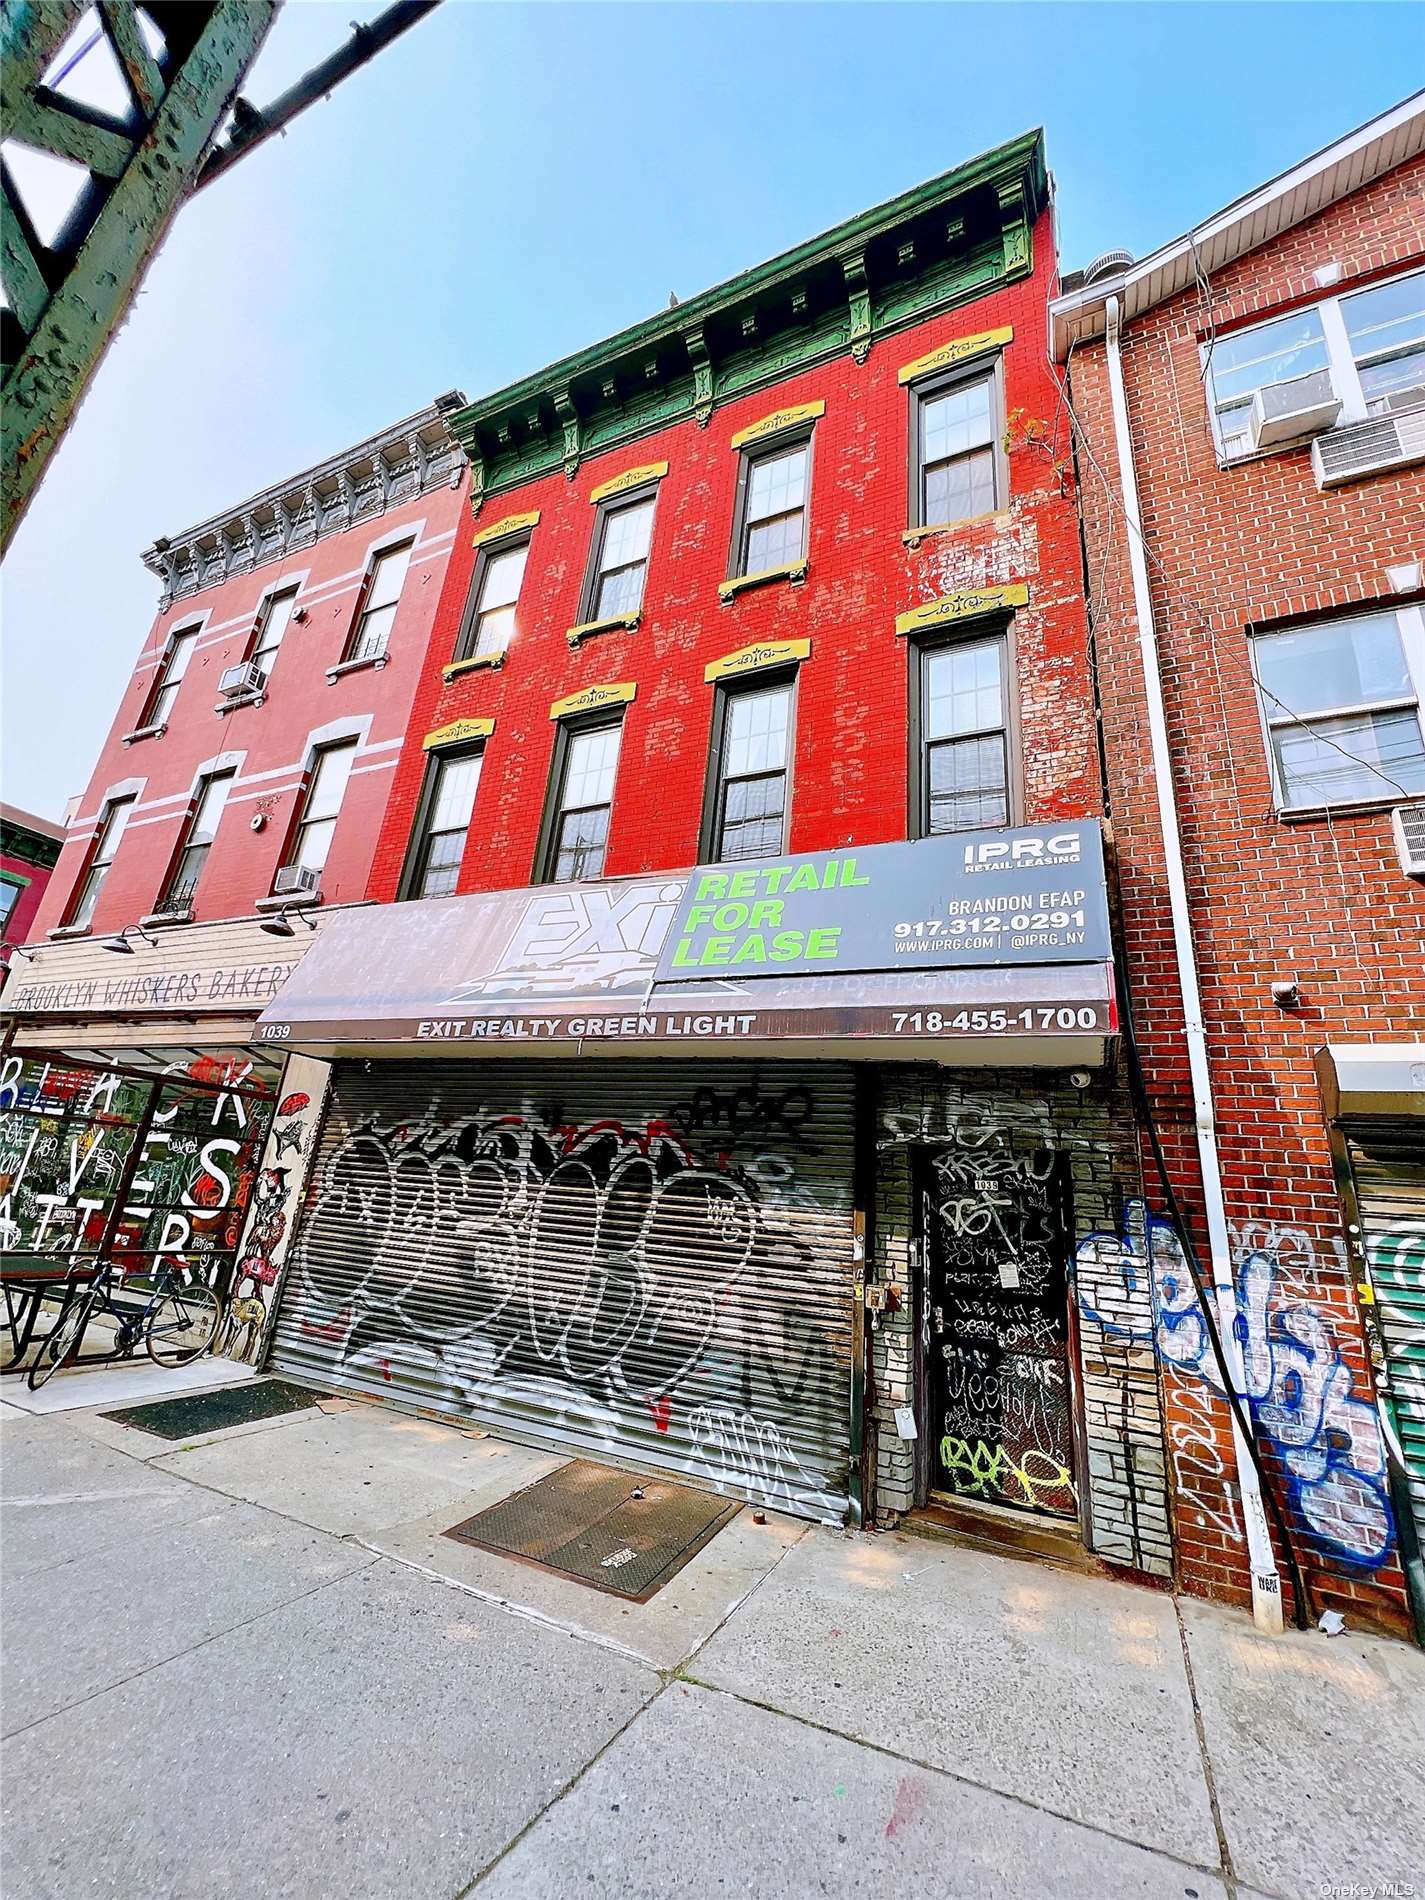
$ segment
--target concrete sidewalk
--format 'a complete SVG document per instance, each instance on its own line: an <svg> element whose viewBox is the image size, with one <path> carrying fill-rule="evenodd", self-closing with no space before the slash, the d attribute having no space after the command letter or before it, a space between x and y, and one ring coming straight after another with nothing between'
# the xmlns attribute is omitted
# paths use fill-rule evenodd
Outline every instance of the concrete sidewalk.
<svg viewBox="0 0 1425 1900"><path fill-rule="evenodd" d="M1245 1618L1135 1588L909 1536L849 1536L744 1512L646 1605L631 1605L441 1536L449 1525L557 1465L550 1456L369 1406L335 1402L176 1445L77 1408L36 1418L0 1405L0 1578L3 1587L4 1891L7 1899L209 1900L209 1896L453 1900L458 1896L841 1895L1310 1896L1395 1883L1425 1894L1425 1655L1374 1636L1259 1638Z"/></svg>

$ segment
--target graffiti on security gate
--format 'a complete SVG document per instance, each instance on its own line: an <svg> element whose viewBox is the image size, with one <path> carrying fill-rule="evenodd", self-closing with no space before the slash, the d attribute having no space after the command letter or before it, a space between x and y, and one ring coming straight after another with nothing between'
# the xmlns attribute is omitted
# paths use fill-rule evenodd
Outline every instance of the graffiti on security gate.
<svg viewBox="0 0 1425 1900"><path fill-rule="evenodd" d="M793 1215L808 1206L848 1214L849 1186L804 1169L810 1145L797 1118L814 1107L806 1090L773 1096L709 1090L636 1123L613 1115L581 1123L525 1103L518 1112L358 1119L323 1162L293 1253L300 1298L286 1303L279 1331L305 1359L330 1354L349 1379L420 1389L435 1405L563 1427L612 1454L687 1444L689 1473L782 1507L840 1520L846 1480L828 1448L787 1437L790 1411L845 1382L846 1266L809 1247ZM765 1288L794 1278L827 1290L811 1322L764 1309Z"/></svg>
<svg viewBox="0 0 1425 1900"><path fill-rule="evenodd" d="M1394 1543L1384 1440L1374 1406L1360 1394L1330 1323L1309 1299L1294 1297L1294 1289L1310 1286L1317 1274L1314 1242L1301 1230L1253 1225L1234 1231L1236 1336L1243 1358L1243 1393L1259 1435L1280 1461L1297 1514L1324 1550L1339 1562L1372 1570L1385 1560ZM1170 1410L1170 1439L1180 1500L1189 1511L1239 1541L1242 1537L1223 1456L1229 1431L1225 1391L1195 1287L1172 1225L1131 1202L1119 1233L1091 1235L1080 1244L1076 1257L1079 1304L1086 1320L1110 1334L1153 1344L1164 1368L1182 1382ZM1151 1293L1151 1331L1127 1309L1140 1303L1145 1278Z"/></svg>

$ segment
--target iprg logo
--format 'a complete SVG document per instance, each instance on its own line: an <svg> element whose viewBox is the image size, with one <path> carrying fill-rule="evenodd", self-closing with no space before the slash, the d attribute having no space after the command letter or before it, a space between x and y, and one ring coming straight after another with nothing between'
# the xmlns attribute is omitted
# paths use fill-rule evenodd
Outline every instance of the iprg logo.
<svg viewBox="0 0 1425 1900"><path fill-rule="evenodd" d="M964 846L964 869L969 872L1078 864L1082 855L1082 837L1078 831L1055 834L1046 839L1018 838L1011 840L994 840Z"/></svg>

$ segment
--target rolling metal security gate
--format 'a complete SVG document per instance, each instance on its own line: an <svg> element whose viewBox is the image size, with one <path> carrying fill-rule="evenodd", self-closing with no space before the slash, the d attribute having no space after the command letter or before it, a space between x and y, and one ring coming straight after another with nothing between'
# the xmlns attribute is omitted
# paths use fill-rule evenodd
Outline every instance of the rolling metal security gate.
<svg viewBox="0 0 1425 1900"><path fill-rule="evenodd" d="M1359 1215L1386 1353L1392 1416L1408 1470L1414 1514L1420 1537L1425 1544L1425 1123L1348 1130L1347 1139Z"/></svg>
<svg viewBox="0 0 1425 1900"><path fill-rule="evenodd" d="M340 1067L276 1319L272 1363L285 1372L475 1420L511 1437L618 1464L664 1472L793 1514L841 1521L849 1507L852 1314L852 1075L844 1065L500 1062L381 1062Z"/></svg>

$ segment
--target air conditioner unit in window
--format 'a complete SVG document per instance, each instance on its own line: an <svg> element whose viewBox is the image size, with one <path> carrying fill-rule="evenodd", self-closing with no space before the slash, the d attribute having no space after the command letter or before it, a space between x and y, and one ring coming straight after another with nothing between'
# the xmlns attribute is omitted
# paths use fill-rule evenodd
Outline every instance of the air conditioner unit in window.
<svg viewBox="0 0 1425 1900"><path fill-rule="evenodd" d="M1425 383L1394 391L1378 400L1374 413L1381 415L1397 416L1425 406Z"/></svg>
<svg viewBox="0 0 1425 1900"><path fill-rule="evenodd" d="M1312 445L1313 466L1318 489L1324 489L1425 459L1425 405L1396 415L1380 415L1319 435Z"/></svg>
<svg viewBox="0 0 1425 1900"><path fill-rule="evenodd" d="M246 661L227 668L220 676L218 684L220 694L228 700L254 695L262 691L266 683L266 675L262 667L255 661Z"/></svg>
<svg viewBox="0 0 1425 1900"><path fill-rule="evenodd" d="M1407 876L1425 879L1425 800L1395 807L1391 814L1392 829L1401 866Z"/></svg>
<svg viewBox="0 0 1425 1900"><path fill-rule="evenodd" d="M304 896L316 892L319 886L319 871L306 865L292 864L282 867L277 873L273 888L274 895Z"/></svg>
<svg viewBox="0 0 1425 1900"><path fill-rule="evenodd" d="M1253 396L1248 422L1248 433L1252 448L1258 451L1300 442L1331 427L1340 413L1341 401L1334 391L1329 370L1319 370L1303 376L1261 388Z"/></svg>

